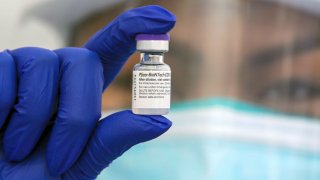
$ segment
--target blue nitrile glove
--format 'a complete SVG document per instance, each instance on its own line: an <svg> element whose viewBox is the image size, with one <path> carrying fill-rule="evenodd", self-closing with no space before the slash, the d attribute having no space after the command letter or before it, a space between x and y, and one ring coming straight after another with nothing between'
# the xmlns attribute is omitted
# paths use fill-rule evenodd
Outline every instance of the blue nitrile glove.
<svg viewBox="0 0 320 180"><path fill-rule="evenodd" d="M165 132L171 125L170 121L161 116L145 116L135 115L130 111L124 111L116 113L104 119L98 123L101 113L101 95L118 73L128 58L135 50L135 35L139 33L150 33L154 34L165 33L172 29L175 23L175 16L166 10L158 6L147 6L130 10L121 15L91 38L82 48L65 48L52 51L44 49L29 47L0 53L0 124L3 130L1 141L3 152L0 153L0 179L93 179L115 159L135 144L153 139Z"/></svg>

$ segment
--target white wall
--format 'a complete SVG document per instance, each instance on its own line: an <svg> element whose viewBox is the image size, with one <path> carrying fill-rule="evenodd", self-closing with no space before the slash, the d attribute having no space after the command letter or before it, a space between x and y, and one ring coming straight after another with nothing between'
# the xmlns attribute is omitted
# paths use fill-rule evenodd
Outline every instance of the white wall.
<svg viewBox="0 0 320 180"><path fill-rule="evenodd" d="M49 0L0 0L0 50L7 49L12 49L25 46L38 46L53 49L64 45L64 41L60 34L53 29L50 25L45 23L39 19L35 17L30 16L26 16L26 12L31 8L40 3L42 3Z"/></svg>
<svg viewBox="0 0 320 180"><path fill-rule="evenodd" d="M70 28L76 23L91 14L102 10L109 6L111 6L124 0L0 0L0 51L4 49L12 49L27 46L38 46L53 49L65 46L68 38Z"/></svg>

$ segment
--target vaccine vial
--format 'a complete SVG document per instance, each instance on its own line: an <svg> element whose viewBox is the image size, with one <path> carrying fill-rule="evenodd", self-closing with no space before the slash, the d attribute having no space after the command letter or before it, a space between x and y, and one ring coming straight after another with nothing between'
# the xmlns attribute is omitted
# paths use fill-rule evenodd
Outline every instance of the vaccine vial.
<svg viewBox="0 0 320 180"><path fill-rule="evenodd" d="M132 109L133 113L137 114L152 115L164 115L169 113L170 107L171 85L171 70L169 66L164 63L164 53L169 51L169 44L170 36L167 34L139 34L136 36L137 46L137 50L140 51L140 63L136 64L133 69L132 96Z"/></svg>

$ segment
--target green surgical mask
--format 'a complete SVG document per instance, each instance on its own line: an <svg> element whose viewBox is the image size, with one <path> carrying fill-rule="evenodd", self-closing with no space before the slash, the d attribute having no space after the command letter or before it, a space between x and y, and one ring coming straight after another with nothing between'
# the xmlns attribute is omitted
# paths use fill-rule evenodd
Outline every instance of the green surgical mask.
<svg viewBox="0 0 320 180"><path fill-rule="evenodd" d="M174 123L169 132L157 139L134 147L117 160L97 178L101 179L124 180L124 179L155 180L173 179L178 180L193 180L197 179L208 180L216 179L221 180L287 180L320 180L320 121L306 117L301 117L283 114L249 104L223 98L213 98L204 100L187 102L174 105L169 117Z"/></svg>

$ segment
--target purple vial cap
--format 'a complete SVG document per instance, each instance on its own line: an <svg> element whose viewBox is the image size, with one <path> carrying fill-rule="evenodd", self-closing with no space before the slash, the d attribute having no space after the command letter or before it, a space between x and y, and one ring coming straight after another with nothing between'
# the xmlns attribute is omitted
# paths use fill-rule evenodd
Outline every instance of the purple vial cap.
<svg viewBox="0 0 320 180"><path fill-rule="evenodd" d="M169 41L170 39L170 35L168 34L137 34L135 39L138 41L149 40L160 40Z"/></svg>

